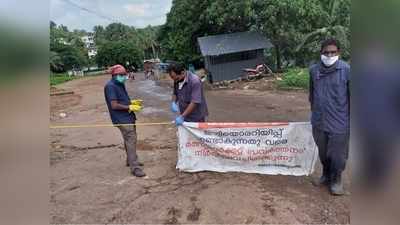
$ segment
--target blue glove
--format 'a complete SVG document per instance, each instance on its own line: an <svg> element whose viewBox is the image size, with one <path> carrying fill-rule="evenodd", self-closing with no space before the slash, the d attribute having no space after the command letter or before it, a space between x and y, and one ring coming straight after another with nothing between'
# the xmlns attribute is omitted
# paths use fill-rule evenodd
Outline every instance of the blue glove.
<svg viewBox="0 0 400 225"><path fill-rule="evenodd" d="M171 111L174 113L178 113L179 112L179 108L177 104L175 103L177 102L172 102L171 105Z"/></svg>
<svg viewBox="0 0 400 225"><path fill-rule="evenodd" d="M175 119L175 124L178 126L183 124L184 123L184 119L183 116L177 116Z"/></svg>

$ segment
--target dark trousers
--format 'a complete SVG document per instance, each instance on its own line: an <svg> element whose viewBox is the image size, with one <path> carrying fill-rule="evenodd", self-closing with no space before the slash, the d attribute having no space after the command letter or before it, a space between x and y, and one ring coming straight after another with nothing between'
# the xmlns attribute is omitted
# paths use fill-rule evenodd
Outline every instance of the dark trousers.
<svg viewBox="0 0 400 225"><path fill-rule="evenodd" d="M340 176L343 171L344 171L348 157L349 147L349 133L343 134L335 134L323 131L317 128L313 128L313 137L316 144L318 148L319 153L319 157L323 167L323 173L328 176L328 178L332 179L332 177Z"/></svg>
<svg viewBox="0 0 400 225"><path fill-rule="evenodd" d="M136 131L136 126L118 126L119 130L120 130L123 137L124 143L125 148L127 156L127 162L129 165L132 171L136 168L138 168L139 167L138 158L136 151L137 136Z"/></svg>

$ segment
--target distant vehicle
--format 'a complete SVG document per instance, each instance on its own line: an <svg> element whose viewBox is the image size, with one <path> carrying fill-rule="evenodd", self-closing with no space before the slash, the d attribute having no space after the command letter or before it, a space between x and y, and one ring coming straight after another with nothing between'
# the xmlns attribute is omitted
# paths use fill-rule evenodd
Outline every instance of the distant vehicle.
<svg viewBox="0 0 400 225"><path fill-rule="evenodd" d="M160 72L165 73L167 73L167 69L170 64L168 63L159 63L158 66L158 70L159 68Z"/></svg>
<svg viewBox="0 0 400 225"><path fill-rule="evenodd" d="M247 68L243 69L243 70L245 73L243 77L241 78L247 79L251 79L260 77L270 75L272 74L272 70L265 64L259 64L261 65L257 65L255 69Z"/></svg>

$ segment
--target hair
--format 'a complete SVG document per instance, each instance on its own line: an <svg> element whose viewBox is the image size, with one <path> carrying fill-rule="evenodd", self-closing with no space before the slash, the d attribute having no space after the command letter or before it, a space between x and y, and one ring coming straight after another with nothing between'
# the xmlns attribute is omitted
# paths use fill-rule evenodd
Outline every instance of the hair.
<svg viewBox="0 0 400 225"><path fill-rule="evenodd" d="M340 45L339 41L334 38L329 38L325 40L324 40L321 45L321 49L320 51L322 52L324 48L330 45L332 45L336 46L339 51L340 49Z"/></svg>
<svg viewBox="0 0 400 225"><path fill-rule="evenodd" d="M185 70L185 69L184 65L181 63L173 62L168 66L167 71L167 73L171 73L172 71L179 75L179 74L183 73L181 72Z"/></svg>

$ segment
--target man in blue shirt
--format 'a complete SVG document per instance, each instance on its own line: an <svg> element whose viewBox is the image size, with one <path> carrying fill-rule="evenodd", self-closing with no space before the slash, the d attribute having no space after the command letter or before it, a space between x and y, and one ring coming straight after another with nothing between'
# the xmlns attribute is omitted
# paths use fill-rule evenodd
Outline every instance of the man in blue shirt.
<svg viewBox="0 0 400 225"><path fill-rule="evenodd" d="M138 158L136 152L136 145L137 139L135 122L136 120L136 116L134 112L140 110L138 107L132 104L125 87L124 83L127 79L127 72L125 68L121 65L115 65L110 68L109 72L113 75L111 79L104 87L104 92L105 98L112 122L117 125L121 132L124 140L124 144L127 155L127 166L130 166L131 172L134 176L141 177L145 176L145 174L139 166L142 165L138 162ZM119 126L122 124L133 124L131 125Z"/></svg>
<svg viewBox="0 0 400 225"><path fill-rule="evenodd" d="M340 50L338 42L334 39L328 39L321 44L321 61L315 64L310 67L310 93L309 98L311 105L311 122L313 130L313 136L319 151L319 157L323 167L323 172L321 178L313 184L322 185L329 185L330 190L333 195L343 195L344 191L341 179L341 175L344 170L348 156L350 121L350 91L349 87L350 75L350 67L346 62L339 60Z"/></svg>

